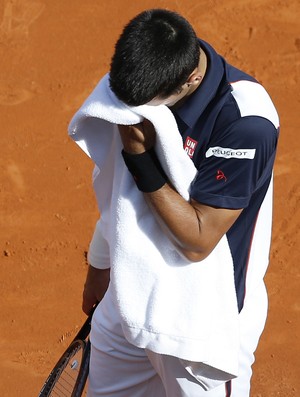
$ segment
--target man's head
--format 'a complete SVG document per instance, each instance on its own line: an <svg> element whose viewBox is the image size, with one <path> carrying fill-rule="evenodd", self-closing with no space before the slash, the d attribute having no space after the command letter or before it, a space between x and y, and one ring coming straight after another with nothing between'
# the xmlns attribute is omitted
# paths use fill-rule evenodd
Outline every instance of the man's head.
<svg viewBox="0 0 300 397"><path fill-rule="evenodd" d="M141 105L149 102L155 98L166 98L179 92L199 63L199 42L191 25L181 16L175 12L159 9L145 11L138 15L126 25L115 47L115 52L112 58L110 74L110 84L111 88L118 98L128 105L135 106Z"/></svg>

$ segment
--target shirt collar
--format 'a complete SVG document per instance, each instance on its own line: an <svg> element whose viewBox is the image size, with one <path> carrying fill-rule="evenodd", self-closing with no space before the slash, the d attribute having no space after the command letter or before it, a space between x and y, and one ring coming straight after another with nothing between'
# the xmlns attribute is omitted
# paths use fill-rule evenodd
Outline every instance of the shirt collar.
<svg viewBox="0 0 300 397"><path fill-rule="evenodd" d="M224 63L223 59L209 44L202 40L199 40L201 48L205 51L207 58L208 66L204 78L199 87L184 103L183 105L174 111L186 125L192 128L208 104L214 96L224 75Z"/></svg>

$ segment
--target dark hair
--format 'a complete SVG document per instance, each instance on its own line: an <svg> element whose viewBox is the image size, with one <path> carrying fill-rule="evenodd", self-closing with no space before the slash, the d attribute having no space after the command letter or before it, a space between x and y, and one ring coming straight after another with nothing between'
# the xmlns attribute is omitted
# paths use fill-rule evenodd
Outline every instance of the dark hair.
<svg viewBox="0 0 300 397"><path fill-rule="evenodd" d="M198 66L200 53L199 42L195 33L189 22L180 15L174 12L162 9L153 9L142 12L127 24L115 46L115 52L112 58L110 73L110 87L117 97L126 104L132 106L138 106L146 103L156 97L166 98L178 90L187 80L192 71Z"/></svg>

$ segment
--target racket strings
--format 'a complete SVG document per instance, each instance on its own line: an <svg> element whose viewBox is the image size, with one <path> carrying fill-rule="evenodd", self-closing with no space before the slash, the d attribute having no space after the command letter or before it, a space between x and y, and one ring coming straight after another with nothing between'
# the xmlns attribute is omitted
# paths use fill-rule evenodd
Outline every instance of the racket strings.
<svg viewBox="0 0 300 397"><path fill-rule="evenodd" d="M83 351L82 346L77 346L66 358L61 370L57 377L57 380L52 389L48 397L70 397L74 388L79 372L80 367L82 360Z"/></svg>

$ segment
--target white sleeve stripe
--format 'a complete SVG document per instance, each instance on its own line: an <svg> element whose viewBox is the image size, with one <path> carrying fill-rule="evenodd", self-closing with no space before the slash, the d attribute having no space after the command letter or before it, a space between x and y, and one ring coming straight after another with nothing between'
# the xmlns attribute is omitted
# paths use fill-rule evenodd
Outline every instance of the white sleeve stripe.
<svg viewBox="0 0 300 397"><path fill-rule="evenodd" d="M233 89L232 94L235 99L240 111L242 117L249 116L258 116L263 117L267 119L272 122L276 129L279 127L279 118L277 112L273 103L270 97L262 85L254 82L245 80L241 80L233 83L230 83Z"/></svg>

